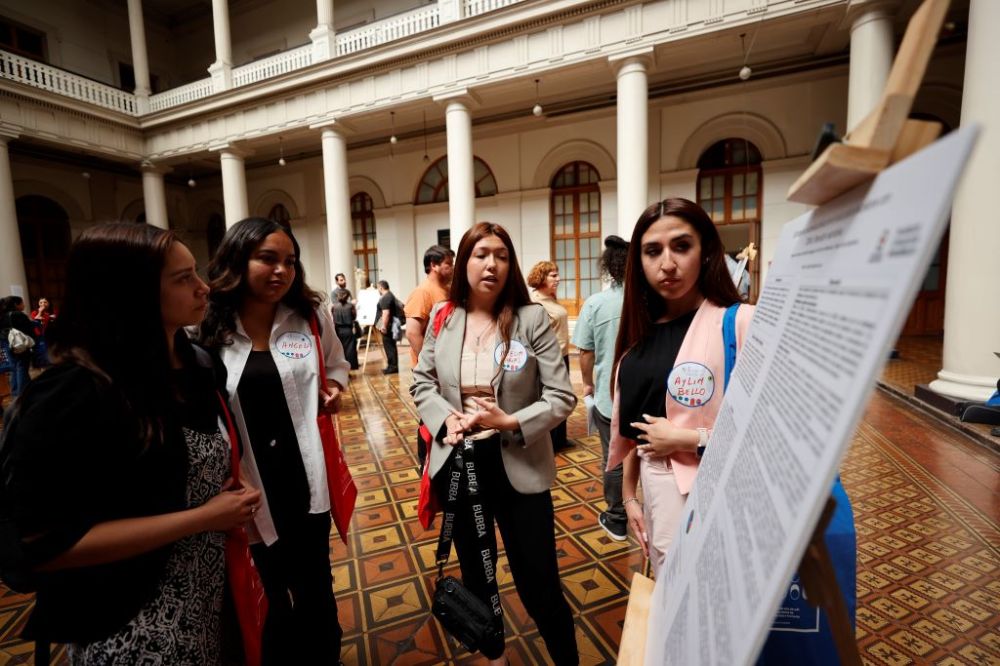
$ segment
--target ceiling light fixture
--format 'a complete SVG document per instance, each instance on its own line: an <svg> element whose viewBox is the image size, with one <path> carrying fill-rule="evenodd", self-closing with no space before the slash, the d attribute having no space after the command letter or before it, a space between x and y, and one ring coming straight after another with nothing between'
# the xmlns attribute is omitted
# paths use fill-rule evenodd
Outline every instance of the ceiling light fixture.
<svg viewBox="0 0 1000 666"><path fill-rule="evenodd" d="M533 115L537 117L542 117L544 110L539 100L539 87L540 79L536 79L534 80L536 91L536 102L533 107L532 110Z"/></svg>
<svg viewBox="0 0 1000 666"><path fill-rule="evenodd" d="M394 117L395 113L390 111L391 121L391 130L390 143L394 145L398 142L398 140L395 134L394 127Z"/></svg>
<svg viewBox="0 0 1000 666"><path fill-rule="evenodd" d="M191 164L191 160L189 157L188 163L189 179L187 180L187 184L189 188L195 188L197 184L192 174Z"/></svg>
<svg viewBox="0 0 1000 666"><path fill-rule="evenodd" d="M279 134L279 159L277 163L280 167L284 167L286 165L286 161L283 156L283 139Z"/></svg>

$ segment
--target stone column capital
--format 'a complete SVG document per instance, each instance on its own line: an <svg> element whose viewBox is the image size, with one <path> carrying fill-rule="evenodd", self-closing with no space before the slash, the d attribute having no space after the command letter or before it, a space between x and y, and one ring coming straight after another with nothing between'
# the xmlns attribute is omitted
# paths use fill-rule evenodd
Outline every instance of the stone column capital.
<svg viewBox="0 0 1000 666"><path fill-rule="evenodd" d="M470 110L480 107L482 103L478 95L474 92L466 88L463 88L433 96L432 100L436 103L447 109L451 104L458 103Z"/></svg>
<svg viewBox="0 0 1000 666"><path fill-rule="evenodd" d="M150 173L162 175L169 173L173 170L172 167L162 164L158 164L150 160L142 160L140 163L140 170L144 173Z"/></svg>
<svg viewBox="0 0 1000 666"><path fill-rule="evenodd" d="M900 0L849 0L842 24L846 28L852 30L870 20L875 20L882 18L891 20L897 12L900 4Z"/></svg>
<svg viewBox="0 0 1000 666"><path fill-rule="evenodd" d="M309 129L318 130L325 132L328 130L344 138L355 134L357 130L353 125L341 119L332 117L328 117L312 123L309 125Z"/></svg>
<svg viewBox="0 0 1000 666"><path fill-rule="evenodd" d="M615 72L616 77L629 72L641 68L642 71L647 71L655 65L655 52L653 46L648 46L615 54L608 57L608 62Z"/></svg>
<svg viewBox="0 0 1000 666"><path fill-rule="evenodd" d="M253 155L255 152L244 144L236 142L225 142L213 144L209 146L209 151L219 153L222 157L232 156L244 159Z"/></svg>

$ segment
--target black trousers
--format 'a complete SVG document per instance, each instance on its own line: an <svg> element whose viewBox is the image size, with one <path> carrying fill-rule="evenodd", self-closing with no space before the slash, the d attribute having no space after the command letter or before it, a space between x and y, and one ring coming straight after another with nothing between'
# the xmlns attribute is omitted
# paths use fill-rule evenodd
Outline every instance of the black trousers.
<svg viewBox="0 0 1000 666"><path fill-rule="evenodd" d="M509 563L519 597L536 624L555 666L575 666L579 664L572 612L561 589L555 544L554 515L551 493L521 494L513 488L506 474L501 455L499 436L476 443L474 455L480 493L483 500L486 524L491 527L495 521L500 530ZM489 605L486 578L471 508L467 504L458 508L454 530L454 543L458 556L464 585ZM446 506L449 464L434 479L434 487L442 506ZM489 659L499 658L504 652L504 643L499 642L481 647L482 654ZM496 553L493 553L493 569L496 570Z"/></svg>
<svg viewBox="0 0 1000 666"><path fill-rule="evenodd" d="M338 619L338 611L332 588L333 583L329 554L331 519L329 512L321 514L307 514L295 523L294 528L285 529L273 545L256 544L250 547L268 598L268 612L263 631L263 665L268 666L282 664L338 664L340 656L342 631Z"/></svg>
<svg viewBox="0 0 1000 666"><path fill-rule="evenodd" d="M550 431L550 435L554 452L558 451L569 446L567 434L567 421L562 421ZM569 355L563 357L564 363L568 372L570 370Z"/></svg>
<svg viewBox="0 0 1000 666"><path fill-rule="evenodd" d="M390 331L383 335L382 336L382 342L386 360L386 367L393 370L398 369L398 358L397 343L391 333L391 327Z"/></svg>
<svg viewBox="0 0 1000 666"><path fill-rule="evenodd" d="M344 350L345 358L350 364L351 370L357 370L359 366L357 351L357 340L354 331L354 325L336 325L335 330L338 338L341 343Z"/></svg>

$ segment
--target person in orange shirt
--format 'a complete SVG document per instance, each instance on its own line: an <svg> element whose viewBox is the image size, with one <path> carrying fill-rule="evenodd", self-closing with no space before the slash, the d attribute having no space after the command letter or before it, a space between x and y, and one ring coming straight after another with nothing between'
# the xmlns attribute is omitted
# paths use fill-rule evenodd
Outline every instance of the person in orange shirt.
<svg viewBox="0 0 1000 666"><path fill-rule="evenodd" d="M423 261L426 279L411 292L405 304L404 311L406 322L405 333L410 346L411 367L416 367L419 354L422 347L431 309L435 304L448 298L454 263L454 251L440 245L433 245L425 252Z"/></svg>

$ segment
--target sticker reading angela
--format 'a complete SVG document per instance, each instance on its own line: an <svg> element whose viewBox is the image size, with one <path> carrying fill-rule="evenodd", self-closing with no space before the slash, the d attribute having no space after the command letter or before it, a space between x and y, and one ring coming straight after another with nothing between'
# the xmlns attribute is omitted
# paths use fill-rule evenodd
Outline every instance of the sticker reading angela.
<svg viewBox="0 0 1000 666"><path fill-rule="evenodd" d="M285 357L293 359L301 359L306 357L312 352L313 346L313 342L311 337L300 332L290 331L282 334L278 339L276 343L277 351Z"/></svg>
<svg viewBox="0 0 1000 666"><path fill-rule="evenodd" d="M667 383L668 392L679 403L688 407L699 407L710 401L714 393L715 385L713 374L709 368L701 364L693 362L685 362L674 367L668 376Z"/></svg>
<svg viewBox="0 0 1000 666"><path fill-rule="evenodd" d="M527 362L527 351L523 343L516 340L511 340L510 345L510 350L503 362L503 370L510 372L518 372L524 368ZM500 341L495 348L494 355L494 362L499 365L504 355L504 343Z"/></svg>

